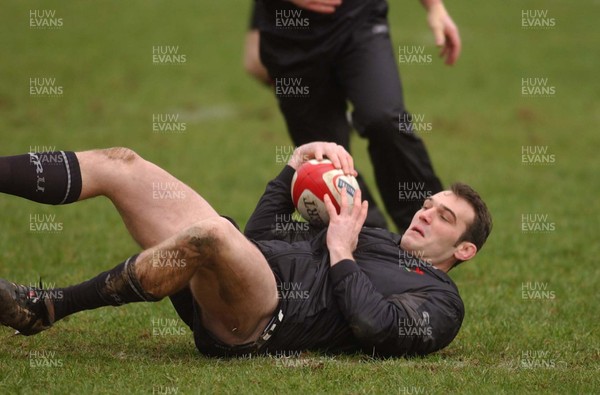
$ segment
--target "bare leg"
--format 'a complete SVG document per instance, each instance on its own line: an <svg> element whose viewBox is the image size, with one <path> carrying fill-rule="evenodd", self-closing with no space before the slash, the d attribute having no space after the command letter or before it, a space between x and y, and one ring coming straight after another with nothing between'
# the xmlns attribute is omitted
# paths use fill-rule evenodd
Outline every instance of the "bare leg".
<svg viewBox="0 0 600 395"><path fill-rule="evenodd" d="M203 324L216 336L228 344L240 344L257 340L275 311L277 304L276 281L267 262L256 246L249 241L227 220L220 217L204 199L186 185L155 165L144 160L132 151L124 148L107 149L77 153L82 184L79 200L102 195L108 197L116 206L132 236L145 250L132 265L127 262L86 282L64 289L69 295L65 304L53 306L59 309L58 319L78 311L109 305L118 305L128 302L158 299L172 295L187 286L202 309ZM4 305L0 306L0 314L9 326L27 329L32 323L41 325L31 335L48 327L54 320L54 314L48 306L47 317L42 319L16 302L13 296L16 286L5 281ZM81 295L85 301L78 304L71 301Z"/></svg>
<svg viewBox="0 0 600 395"><path fill-rule="evenodd" d="M277 306L277 294L275 278L264 257L255 245L248 240L227 220L220 217L214 217L200 222L141 254L136 261L136 274L144 290L156 298L171 295L188 285L201 308L205 327L221 340L229 344L241 344L256 340L263 330L274 313Z"/></svg>
<svg viewBox="0 0 600 395"><path fill-rule="evenodd" d="M204 219L219 217L216 212L199 194L164 170L142 158L131 150L124 148L109 148L111 149L88 151L76 153L80 166L82 177L82 190L79 200L104 195L111 200L119 212L132 237L144 248L148 248L170 237Z"/></svg>
<svg viewBox="0 0 600 395"><path fill-rule="evenodd" d="M146 250L138 257L135 268L141 284L145 291L159 298L171 295L188 285L203 313L203 321L208 330L227 344L241 344L256 340L262 332L273 314L277 305L277 291L274 276L264 257L253 243L248 240L228 221L220 217L202 197L186 185L155 165L143 159L130 150L122 148L77 153L83 182L80 200L100 195L108 196L117 208L134 239ZM166 185L168 191L176 192L175 198L160 199L156 192Z"/></svg>

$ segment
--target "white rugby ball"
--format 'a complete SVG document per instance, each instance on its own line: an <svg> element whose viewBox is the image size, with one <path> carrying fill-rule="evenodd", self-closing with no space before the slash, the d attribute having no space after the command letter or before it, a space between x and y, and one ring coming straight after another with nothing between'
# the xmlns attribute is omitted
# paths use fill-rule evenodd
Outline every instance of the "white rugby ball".
<svg viewBox="0 0 600 395"><path fill-rule="evenodd" d="M359 187L355 177L351 176L345 175L341 169L336 169L330 160L325 160L319 161L314 159L306 162L298 168L292 180L291 189L292 200L299 213L311 224L317 226L326 226L329 221L329 216L324 201L324 196L328 193L338 213L340 212L341 198L341 191L345 186L347 192L348 204L352 205L355 192Z"/></svg>

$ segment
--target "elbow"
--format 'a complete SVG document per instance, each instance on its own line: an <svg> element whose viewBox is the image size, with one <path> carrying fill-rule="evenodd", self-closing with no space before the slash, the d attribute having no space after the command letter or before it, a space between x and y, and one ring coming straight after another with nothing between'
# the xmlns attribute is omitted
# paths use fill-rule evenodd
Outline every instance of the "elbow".
<svg viewBox="0 0 600 395"><path fill-rule="evenodd" d="M375 345L381 342L385 337L385 328L378 324L374 317L355 317L351 322L350 326L355 337L364 343L367 343L371 345Z"/></svg>

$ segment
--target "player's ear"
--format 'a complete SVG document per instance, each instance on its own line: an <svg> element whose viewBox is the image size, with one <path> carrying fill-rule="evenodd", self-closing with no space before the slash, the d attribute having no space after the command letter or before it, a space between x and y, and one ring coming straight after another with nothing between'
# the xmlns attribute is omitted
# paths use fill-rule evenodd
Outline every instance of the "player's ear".
<svg viewBox="0 0 600 395"><path fill-rule="evenodd" d="M454 256L457 260L464 261L468 260L472 258L476 255L477 251L476 245L471 242L467 241L462 241L455 247Z"/></svg>

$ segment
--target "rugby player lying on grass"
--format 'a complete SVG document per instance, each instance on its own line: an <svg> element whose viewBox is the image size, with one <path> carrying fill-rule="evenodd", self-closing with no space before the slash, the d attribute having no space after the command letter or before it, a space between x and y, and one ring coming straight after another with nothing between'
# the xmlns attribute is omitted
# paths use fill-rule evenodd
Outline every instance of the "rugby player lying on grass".
<svg viewBox="0 0 600 395"><path fill-rule="evenodd" d="M34 153L0 158L0 191L46 204L66 204L102 195L112 200L130 233L144 250L114 268L80 284L65 288L45 290L0 280L0 322L26 335L33 335L51 327L56 321L80 311L135 302L153 302L169 297L182 320L192 329L197 348L205 355L220 357L308 350L335 352L364 352L377 356L425 355L447 346L458 333L464 314L464 306L455 285L446 273L456 265L472 258L480 250L491 230L491 216L477 193L464 184L455 184L451 189L432 195L415 215L409 228L402 237L382 229L362 227L368 208L356 192L352 206L344 193L340 214L336 213L330 201L326 201L331 219L327 229L315 229L302 225L297 232L276 232L277 221L294 213L289 187L295 170L304 160L327 157L347 174L355 175L352 157L338 144L317 142L298 147L286 167L266 188L243 233L239 231L234 222L219 215L200 195L165 171L125 147L75 153L71 152ZM153 188L158 183L177 186L179 199L154 199ZM169 264L164 257L177 258L177 264Z"/></svg>

